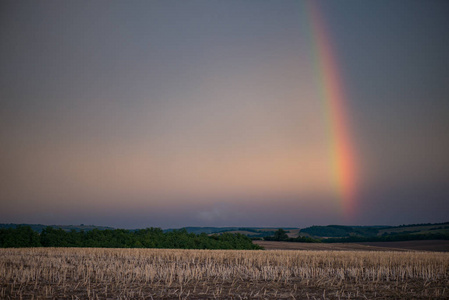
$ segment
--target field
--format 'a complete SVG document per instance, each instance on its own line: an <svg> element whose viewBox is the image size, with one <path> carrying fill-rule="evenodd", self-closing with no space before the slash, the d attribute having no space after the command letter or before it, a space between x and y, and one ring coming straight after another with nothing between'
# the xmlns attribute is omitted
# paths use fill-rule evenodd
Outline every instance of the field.
<svg viewBox="0 0 449 300"><path fill-rule="evenodd" d="M134 249L65 248L23 248L19 249L0 249L0 299L203 299L207 298L248 299L381 299L387 298L440 299L449 298L449 253L415 252L311 251L281 251L192 250Z"/></svg>
<svg viewBox="0 0 449 300"><path fill-rule="evenodd" d="M268 250L309 250L348 251L430 251L449 252L449 240L419 240L417 241L408 241L386 242L372 242L350 243L305 243L289 242L267 241L253 241Z"/></svg>

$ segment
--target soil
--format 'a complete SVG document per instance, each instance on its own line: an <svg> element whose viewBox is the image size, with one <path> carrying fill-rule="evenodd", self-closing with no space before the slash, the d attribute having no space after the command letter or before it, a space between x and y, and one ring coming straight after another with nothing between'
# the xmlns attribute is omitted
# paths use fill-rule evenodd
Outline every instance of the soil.
<svg viewBox="0 0 449 300"><path fill-rule="evenodd" d="M264 247L267 250L315 250L338 251L428 251L449 252L449 240L420 240L418 241L409 241L387 242L374 242L352 243L305 243L287 242L265 241L254 241L254 243Z"/></svg>

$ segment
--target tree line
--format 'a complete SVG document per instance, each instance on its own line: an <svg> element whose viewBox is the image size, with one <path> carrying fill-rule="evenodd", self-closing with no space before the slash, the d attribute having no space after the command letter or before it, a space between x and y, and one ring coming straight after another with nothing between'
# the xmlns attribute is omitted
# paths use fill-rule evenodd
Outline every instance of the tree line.
<svg viewBox="0 0 449 300"><path fill-rule="evenodd" d="M0 247L4 248L15 247L88 247L111 248L164 248L187 249L244 249L253 250L262 249L262 247L252 243L251 239L241 234L224 233L219 235L208 235L204 233L200 234L189 233L184 229L164 233L162 229L158 228L150 228L133 231L121 229L109 230L102 230L94 229L90 231L66 231L62 229L56 229L52 227L46 227L40 234L32 229L28 226L20 226L16 228L0 228Z"/></svg>

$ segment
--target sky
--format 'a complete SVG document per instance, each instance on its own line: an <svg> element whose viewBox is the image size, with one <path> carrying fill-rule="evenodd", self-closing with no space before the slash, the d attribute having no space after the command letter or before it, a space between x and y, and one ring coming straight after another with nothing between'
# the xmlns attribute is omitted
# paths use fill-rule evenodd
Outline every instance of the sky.
<svg viewBox="0 0 449 300"><path fill-rule="evenodd" d="M1 1L0 9L0 223L89 224L126 228L202 226L225 226L304 227L314 225L391 225L449 221L449 35L449 2L444 0L312 1L219 0L117 1Z"/></svg>

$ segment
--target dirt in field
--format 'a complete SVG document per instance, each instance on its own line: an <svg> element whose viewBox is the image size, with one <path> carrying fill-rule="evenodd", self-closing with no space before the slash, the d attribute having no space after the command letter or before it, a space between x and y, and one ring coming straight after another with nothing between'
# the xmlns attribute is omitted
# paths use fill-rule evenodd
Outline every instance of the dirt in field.
<svg viewBox="0 0 449 300"><path fill-rule="evenodd" d="M373 242L359 243L360 245L367 246L372 246L376 247L380 246L385 247L397 249L404 249L408 250L427 251L449 252L449 240L424 240L422 241L410 241L388 242Z"/></svg>
<svg viewBox="0 0 449 300"><path fill-rule="evenodd" d="M430 251L449 252L449 240L426 240L424 241L410 241L388 242L375 242L353 243L304 243L286 242L264 241L254 241L254 243L264 247L267 250L323 250L354 251L414 251L412 250L421 251Z"/></svg>
<svg viewBox="0 0 449 300"><path fill-rule="evenodd" d="M158 284L150 284L145 286L137 285L110 285L92 283L87 289L74 284L64 287L48 284L44 286L24 286L18 290L12 291L11 287L1 286L2 299L96 299L143 299L148 300L161 299L183 299L188 300L211 299L258 299L262 300L275 299L393 299L448 299L444 288L447 283L439 282L425 282L418 280L409 280L405 282L399 282L395 281L374 283L370 282L351 282L347 281L343 284L329 280L323 279L321 280L293 280L277 282L252 281L248 280L242 281L238 280L234 283L206 280L199 284L193 284L181 286L176 283L170 286ZM442 294L437 292L443 290Z"/></svg>

